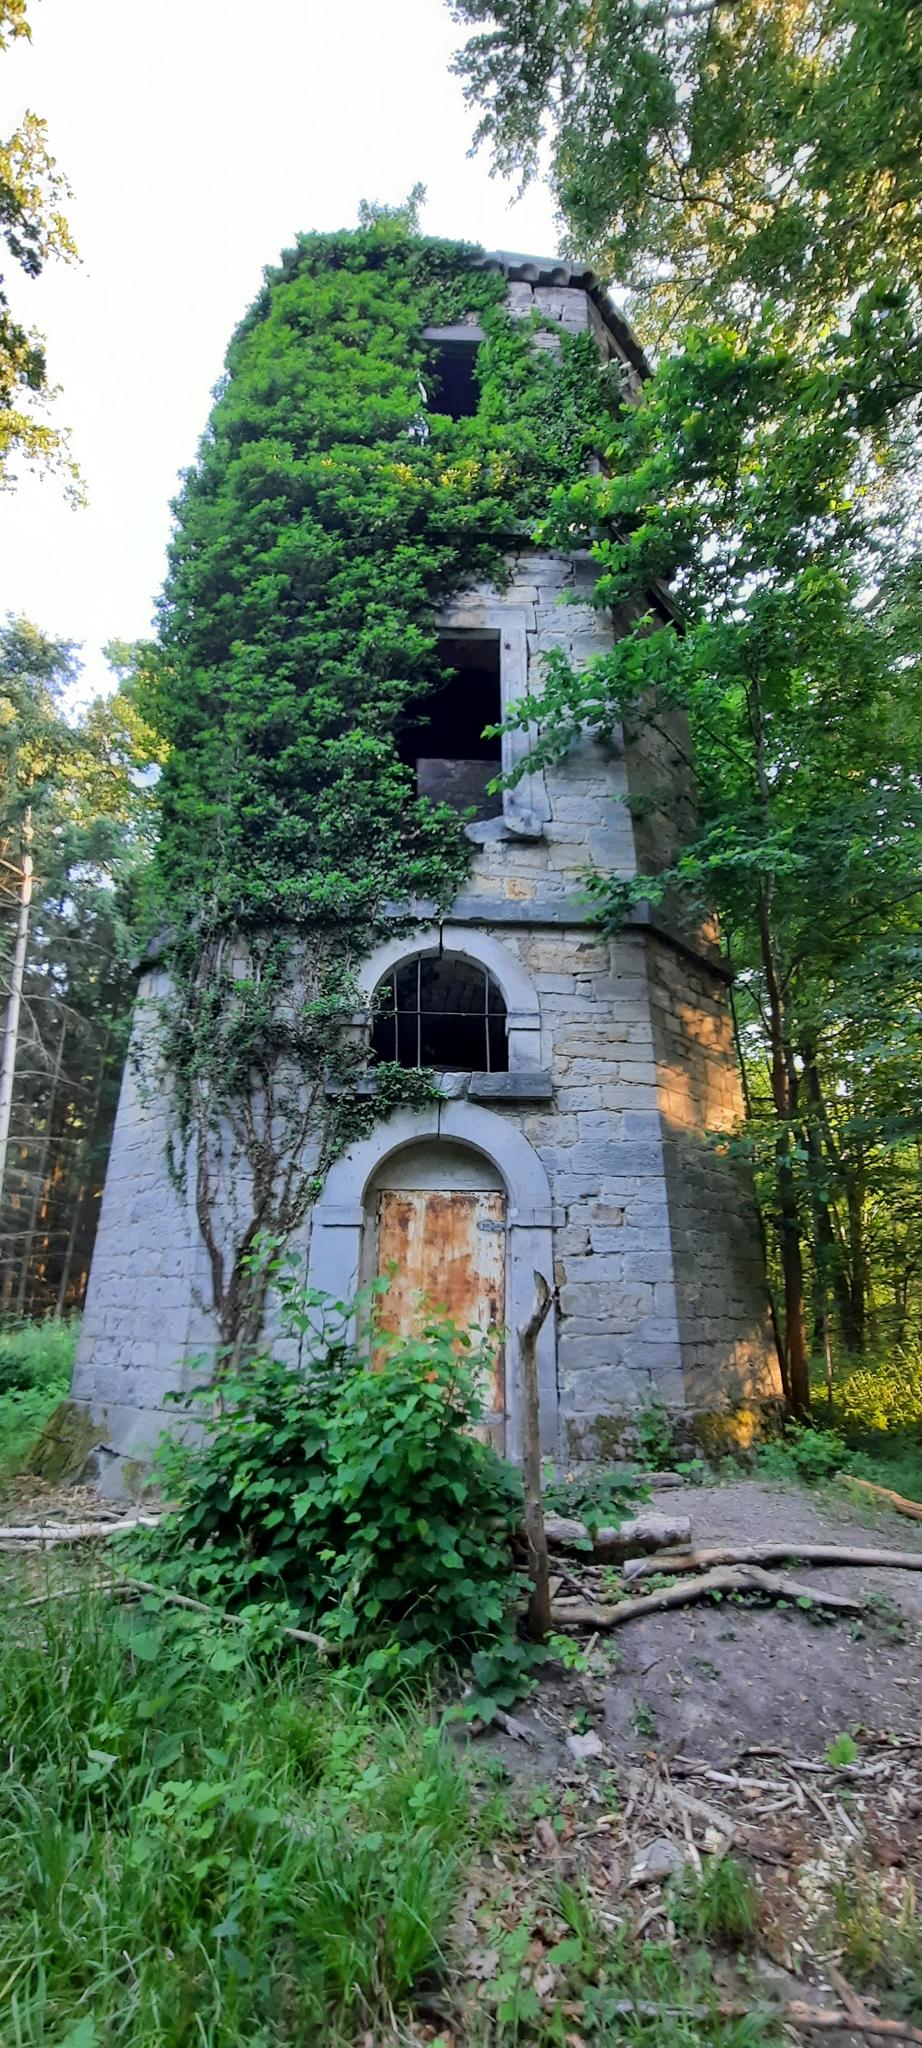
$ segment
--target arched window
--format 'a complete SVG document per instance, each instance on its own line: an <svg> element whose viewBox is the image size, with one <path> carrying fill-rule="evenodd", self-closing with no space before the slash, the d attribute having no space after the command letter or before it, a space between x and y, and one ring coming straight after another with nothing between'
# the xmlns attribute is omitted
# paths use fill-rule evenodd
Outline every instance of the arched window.
<svg viewBox="0 0 922 2048"><path fill-rule="evenodd" d="M505 1002L495 982L484 968L455 955L414 956L389 972L375 991L371 1038L372 1054L377 1061L395 1061L406 1067L477 1072L504 1072L509 1069Z"/></svg>

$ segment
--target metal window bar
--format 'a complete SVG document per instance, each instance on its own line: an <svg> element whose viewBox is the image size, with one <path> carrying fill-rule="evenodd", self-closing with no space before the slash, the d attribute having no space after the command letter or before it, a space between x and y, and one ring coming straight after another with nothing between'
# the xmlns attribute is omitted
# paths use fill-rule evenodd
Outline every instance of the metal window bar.
<svg viewBox="0 0 922 2048"><path fill-rule="evenodd" d="M482 1010L471 1008L429 1008L424 1007L422 982L424 961L420 954L413 963L415 970L415 991L409 1003L402 999L398 986L398 970L392 970L387 981L388 1004L380 1006L380 1013L392 1020L394 1056L399 1062L419 1068L423 1066L423 1026L426 1019L436 1024L450 1020L474 1020L479 1013L483 1021L483 1065L480 1071L493 1072L491 1026L495 1013L491 1005L493 990L489 973L486 969L480 969L482 993ZM412 1049L411 1059L402 1059L402 1054Z"/></svg>

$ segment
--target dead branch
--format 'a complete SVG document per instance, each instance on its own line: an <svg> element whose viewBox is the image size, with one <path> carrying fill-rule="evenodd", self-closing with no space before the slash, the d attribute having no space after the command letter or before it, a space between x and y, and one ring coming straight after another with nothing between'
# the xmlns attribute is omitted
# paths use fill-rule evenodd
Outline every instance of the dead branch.
<svg viewBox="0 0 922 2048"><path fill-rule="evenodd" d="M808 1587L796 1581L752 1567L735 1569L714 1568L697 1578L690 1578L670 1587L605 1608L576 1601L555 1603L552 1616L556 1624L612 1629L641 1616L691 1604L716 1594L758 1591L775 1598L797 1601L807 1599L811 1604L854 1613L862 1611L864 1604L860 1599Z"/></svg>
<svg viewBox="0 0 922 2048"><path fill-rule="evenodd" d="M804 2001L786 2001L781 2005L756 2008L722 2002L715 2008L703 2005L680 2007L623 1999L606 2008L615 2016L645 2019L680 2018L685 2020L744 2019L750 2017L783 2019L787 2024L804 2031L861 2033L869 2037L922 2044L922 2031L906 2021L865 2014L858 2018L844 2009L814 2006Z"/></svg>
<svg viewBox="0 0 922 2048"><path fill-rule="evenodd" d="M689 1544L691 1535L691 1525L688 1516L670 1516L652 1511L624 1522L618 1527L608 1526L597 1529L593 1535L585 1523L549 1513L545 1513L545 1527L550 1548L562 1550L584 1550L591 1544L594 1561L617 1562L641 1553L649 1553L673 1545ZM660 1569L655 1563L650 1569Z"/></svg>
<svg viewBox="0 0 922 2048"><path fill-rule="evenodd" d="M528 1321L519 1330L522 1394L522 1459L525 1511L524 1522L528 1552L528 1568L533 1584L527 1617L528 1632L534 1641L543 1642L549 1632L551 1613L548 1543L543 1505L540 1442L540 1409L537 1364L537 1340L553 1305L553 1292L543 1275L535 1270L535 1303Z"/></svg>
<svg viewBox="0 0 922 2048"><path fill-rule="evenodd" d="M922 1504L901 1495L897 1492L881 1485L849 1474L847 1478L850 1485L858 1487L882 1500L889 1505L897 1512L909 1518L922 1522Z"/></svg>
<svg viewBox="0 0 922 2048"><path fill-rule="evenodd" d="M163 1588L155 1583L131 1578L93 1582L92 1591L113 1593L126 1599L141 1592L154 1595L163 1602L187 1610L205 1614L222 1625L246 1626L244 1617L222 1610L171 1589ZM331 1646L327 1639L316 1633L285 1625L281 1631L286 1637L313 1648L321 1655L331 1654ZM22 1604L26 1608L38 1607L58 1600L79 1597L83 1587L73 1585L52 1589L26 1599Z"/></svg>
<svg viewBox="0 0 922 2048"><path fill-rule="evenodd" d="M751 1545L725 1545L713 1547L690 1548L650 1560L639 1558L627 1561L622 1575L629 1582L663 1571L674 1572L695 1571L721 1565L769 1564L790 1561L807 1564L917 1570L922 1570L922 1551L903 1552L864 1547L805 1543L793 1541Z"/></svg>
<svg viewBox="0 0 922 2048"><path fill-rule="evenodd" d="M15 1525L0 1527L0 1544L21 1547L48 1547L58 1544L74 1544L86 1541L107 1540L111 1537L135 1530L157 1527L160 1521L160 1514L139 1514L112 1521L89 1521L82 1523Z"/></svg>

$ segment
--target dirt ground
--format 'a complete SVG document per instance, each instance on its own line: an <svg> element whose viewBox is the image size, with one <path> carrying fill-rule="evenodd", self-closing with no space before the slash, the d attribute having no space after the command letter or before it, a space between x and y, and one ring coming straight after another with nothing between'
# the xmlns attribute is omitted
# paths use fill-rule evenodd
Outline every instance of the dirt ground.
<svg viewBox="0 0 922 2048"><path fill-rule="evenodd" d="M609 1767L624 1766L653 1753L665 1761L681 1756L720 1765L748 1746L782 1743L793 1754L812 1756L838 1735L859 1729L906 1738L922 1733L922 1572L792 1566L783 1568L813 1586L866 1597L866 1613L854 1618L732 1599L642 1617L596 1641L588 1671L566 1685L542 1684L535 1701L519 1713L534 1739L527 1749L536 1773L554 1773L567 1759L568 1707L602 1739ZM830 1495L820 1498L797 1487L745 1479L728 1485L688 1486L655 1496L653 1505L690 1515L693 1540L699 1546L777 1541L828 1542L922 1553L922 1527L887 1510L857 1508ZM599 1574L582 1572L578 1575L604 1600ZM509 1741L496 1737L506 1754Z"/></svg>
<svg viewBox="0 0 922 2048"><path fill-rule="evenodd" d="M601 1929L630 1928L636 1944L666 1943L684 1968L682 1938L672 1921L674 1886L731 1855L752 1871L758 1894L758 1928L742 1957L716 1948L709 1959L711 1990L733 2010L773 2009L783 2021L794 2000L841 2010L853 1943L865 1941L867 1928L917 1921L922 1878L922 1570L815 1568L792 1561L782 1569L811 1585L856 1594L867 1603L858 1617L737 1597L639 1618L616 1630L580 1636L579 1668L544 1667L534 1694L504 1726L455 1731L480 1785L483 1838L453 1934L463 1961L453 2000L466 2019L423 2018L403 2041L463 2044L487 2039L500 1996L533 1992L543 2013L574 2015L566 2040L580 2043L581 1992L558 1960L569 1933L560 1905L562 1882L589 1899ZM775 1483L742 1481L654 1490L653 1507L690 1516L694 1545L830 1542L922 1554L922 1527L888 1509ZM113 1518L119 1512L88 1489L57 1489L23 1478L7 1487L0 1511L6 1524ZM562 1588L610 1604L619 1578L572 1557L560 1565ZM885 1945L880 1965L861 1981L873 2012L905 2012L887 1974ZM858 2048L870 2035L826 2024L830 2048ZM852 1917L836 1920L830 1904L838 1894L858 1901ZM852 1744L831 1763L828 1746L844 1734ZM804 2038L804 2026L787 2022L784 2039Z"/></svg>

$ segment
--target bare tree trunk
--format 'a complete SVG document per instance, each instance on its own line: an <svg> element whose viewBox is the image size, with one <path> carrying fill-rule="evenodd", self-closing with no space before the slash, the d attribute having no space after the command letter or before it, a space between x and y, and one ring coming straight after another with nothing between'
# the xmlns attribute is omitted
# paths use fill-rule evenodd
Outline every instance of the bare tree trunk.
<svg viewBox="0 0 922 2048"><path fill-rule="evenodd" d="M46 1175L52 1139L53 1122L57 1101L67 1030L66 1014L61 1025L45 1118L45 1128L36 1171L36 1182L21 1259L16 1305L16 1313L21 1316L24 1310L38 1217L46 1185Z"/></svg>
<svg viewBox="0 0 922 2048"><path fill-rule="evenodd" d="M790 1390L787 1359L774 1288L770 1277L767 1235L764 1216L756 1187L753 1183L752 1197L761 1252L765 1286L767 1294L770 1320L785 1404L790 1404ZM736 1005L734 983L730 983L730 1009L733 1037L740 1076L742 1094L747 1122L753 1124L753 1107ZM727 951L728 964L732 965L728 946Z"/></svg>
<svg viewBox="0 0 922 2048"><path fill-rule="evenodd" d="M801 1420L810 1415L809 1359L805 1321L803 1260L799 1209L792 1151L791 1115L792 1107L784 999L775 956L769 906L763 895L758 902L758 917L769 1014L770 1066L773 1104L778 1122L775 1150L785 1314L785 1333L789 1382L789 1404L793 1415Z"/></svg>
<svg viewBox="0 0 922 2048"><path fill-rule="evenodd" d="M21 837L22 861L17 929L11 968L10 988L0 1061L0 1197L2 1195L5 1179L22 994L28 941L29 922L33 885L33 825L32 806L28 804L24 812Z"/></svg>
<svg viewBox="0 0 922 2048"><path fill-rule="evenodd" d="M522 1415L522 1452L526 1539L528 1549L529 1571L533 1584L527 1615L528 1634L536 1641L544 1641L551 1627L550 1570L543 1506L540 1443L540 1409L537 1368L537 1345L540 1332L553 1306L554 1294L544 1277L537 1270L534 1275L536 1294L535 1305L527 1323L519 1330L521 1359Z"/></svg>
<svg viewBox="0 0 922 2048"><path fill-rule="evenodd" d="M72 1264L86 1190L85 1184L81 1184L78 1189L76 1200L73 1205L66 1249L56 1301L56 1315L60 1317L64 1314Z"/></svg>

